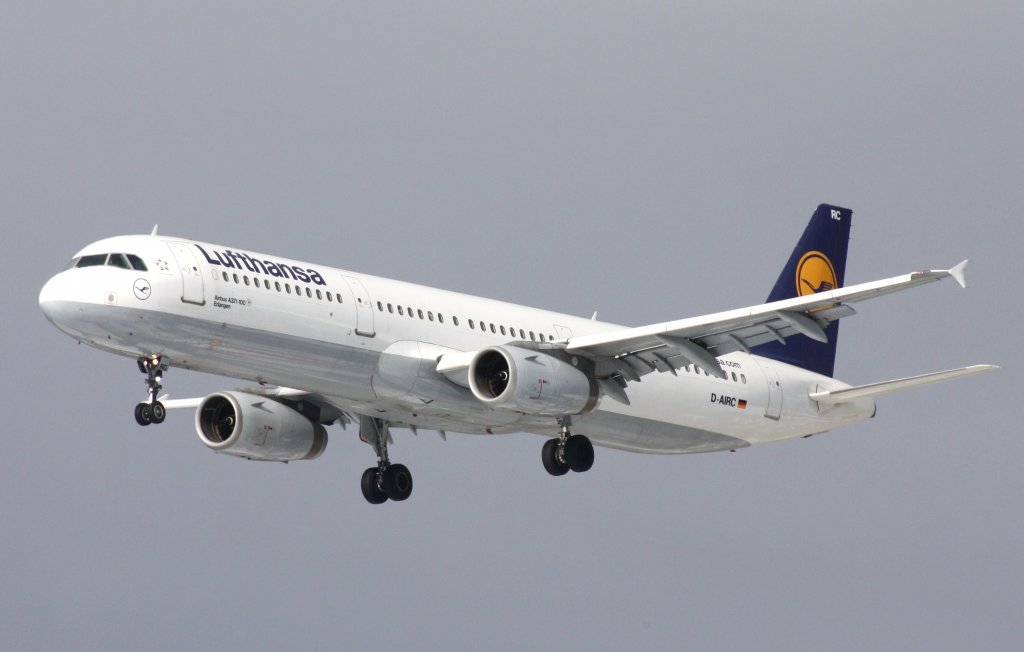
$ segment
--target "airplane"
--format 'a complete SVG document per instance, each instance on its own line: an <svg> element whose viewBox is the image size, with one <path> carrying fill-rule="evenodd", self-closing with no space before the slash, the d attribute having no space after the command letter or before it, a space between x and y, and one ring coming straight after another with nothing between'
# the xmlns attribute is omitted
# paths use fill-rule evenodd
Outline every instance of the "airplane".
<svg viewBox="0 0 1024 652"><path fill-rule="evenodd" d="M318 458L328 444L326 426L357 424L360 438L372 447L378 461L361 475L361 492L370 504L407 500L414 486L409 468L389 459L393 428L490 435L527 431L547 438L540 450L543 467L553 476L589 471L594 463L594 445L653 455L733 451L753 445L814 435L876 416L875 396L996 369L995 365L976 365L854 387L833 377L840 319L855 314L855 303L949 278L966 288L966 260L949 269L920 271L846 287L844 283L852 210L824 203L817 208L764 304L634 328L589 319L188 239L152 234L111 237L88 245L42 287L38 300L44 314L62 333L101 350L135 359L146 380L149 396L135 406L135 421L142 426L164 422L167 408L194 408L198 438L213 451L250 460L286 462ZM171 399L161 393L164 374L172 367L232 377L254 385L197 398Z"/></svg>

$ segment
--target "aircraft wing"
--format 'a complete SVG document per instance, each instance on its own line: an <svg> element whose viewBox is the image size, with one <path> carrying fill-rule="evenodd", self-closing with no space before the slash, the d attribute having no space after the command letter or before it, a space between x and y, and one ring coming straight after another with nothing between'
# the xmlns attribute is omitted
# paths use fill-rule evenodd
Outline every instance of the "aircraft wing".
<svg viewBox="0 0 1024 652"><path fill-rule="evenodd" d="M358 422L358 417L349 413L324 396L303 390L273 386L256 386L236 389L236 391L251 395L268 397L285 403L296 404L303 403L314 408L319 415L313 419L325 424L336 422L344 428L350 422ZM201 405L206 397L193 397L178 399L172 399L167 395L163 395L159 399L166 409L195 409Z"/></svg>
<svg viewBox="0 0 1024 652"><path fill-rule="evenodd" d="M751 347L775 340L782 342L793 335L802 334L818 341L828 341L824 329L831 322L856 313L851 304L951 277L966 288L965 270L968 260L964 261L948 270L919 271L900 276L740 309L594 335L569 338L565 350L595 360L597 377L607 379L614 378L621 387L627 381L639 381L641 376L654 371L675 373L676 369L693 363L714 376L725 377L725 373L715 358L734 351L748 351ZM620 393L607 380L601 384L613 397Z"/></svg>

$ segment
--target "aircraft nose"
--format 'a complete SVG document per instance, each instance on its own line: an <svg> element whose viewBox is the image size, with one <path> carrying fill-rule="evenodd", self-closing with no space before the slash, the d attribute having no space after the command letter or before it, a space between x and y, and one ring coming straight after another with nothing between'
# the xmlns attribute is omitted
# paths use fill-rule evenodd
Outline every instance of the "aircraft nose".
<svg viewBox="0 0 1024 652"><path fill-rule="evenodd" d="M58 274L47 281L41 289L39 295L39 304L42 311L47 318L52 322L56 324L56 313L60 302L67 299L65 288L66 284L66 279L61 278L62 275Z"/></svg>

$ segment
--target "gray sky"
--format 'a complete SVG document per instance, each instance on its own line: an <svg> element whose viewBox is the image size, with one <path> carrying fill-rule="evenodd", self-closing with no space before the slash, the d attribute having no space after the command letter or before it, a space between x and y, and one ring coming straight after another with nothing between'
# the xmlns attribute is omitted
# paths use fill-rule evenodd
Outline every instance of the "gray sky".
<svg viewBox="0 0 1024 652"><path fill-rule="evenodd" d="M1020 3L791 3L785 12L749 2L626 6L619 3L428 3L91 3L13 2L0 7L0 210L5 228L4 392L8 414L0 465L0 642L5 649L364 649L370 647L536 649L1009 649L1020 645L1024 585L1020 416L1020 302L1009 292L1020 277L1024 16ZM82 246L103 237L152 229L436 286L636 325L751 304L763 300L816 204L850 205L856 213L846 281L861 282L972 258L968 292L948 282L867 304L842 326L837 375L856 384L978 362L1002 363L1001 372L880 400L878 419L821 437L714 455L655 457L599 449L595 468L585 475L553 479L542 470L538 436L474 437L399 434L391 455L412 468L417 488L408 503L373 508L359 494L359 475L374 457L353 431L333 430L326 454L312 463L260 464L214 455L197 442L190 413L174 412L162 428L138 429L131 411L146 389L134 363L78 345L48 325L36 306L37 289ZM166 389L179 398L237 386L232 380L172 370Z"/></svg>

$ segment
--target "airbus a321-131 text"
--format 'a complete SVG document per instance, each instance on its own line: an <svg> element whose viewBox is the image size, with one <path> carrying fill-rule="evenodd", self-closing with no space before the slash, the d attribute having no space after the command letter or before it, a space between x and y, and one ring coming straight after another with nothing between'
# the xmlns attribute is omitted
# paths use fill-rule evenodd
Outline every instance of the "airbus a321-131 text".
<svg viewBox="0 0 1024 652"><path fill-rule="evenodd" d="M839 319L855 314L855 303L951 277L965 287L965 261L947 270L928 270L845 287L844 278L852 210L821 204L763 305L638 327L627 327L206 243L153 234L115 237L89 244L43 287L38 300L47 318L66 335L97 348L135 359L146 378L149 397L134 408L139 425L162 423L168 408L194 408L198 438L214 451L247 459L285 462L319 457L327 443L326 425L357 423L360 437L372 446L378 461L362 475L362 492L369 503L406 500L414 486L409 469L388 457L393 428L481 434L531 432L547 438L541 449L542 464L552 476L591 469L595 445L652 454L724 451L816 434L875 416L874 396L997 368L979 365L853 387L833 378ZM200 399L168 399L160 394L163 375L171 367L214 373L254 383L252 387L218 392Z"/></svg>

